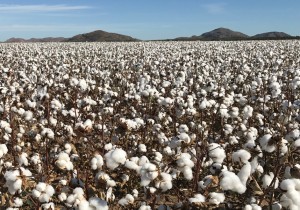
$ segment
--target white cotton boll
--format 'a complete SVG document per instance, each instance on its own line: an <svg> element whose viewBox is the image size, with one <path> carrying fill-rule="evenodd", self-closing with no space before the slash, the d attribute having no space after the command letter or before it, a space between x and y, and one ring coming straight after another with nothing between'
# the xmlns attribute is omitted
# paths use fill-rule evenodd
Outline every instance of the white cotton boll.
<svg viewBox="0 0 300 210"><path fill-rule="evenodd" d="M138 210L152 210L151 206L144 204L142 204ZM160 210L159 207L158 209Z"/></svg>
<svg viewBox="0 0 300 210"><path fill-rule="evenodd" d="M67 198L67 194L63 192L58 195L58 199L62 202L66 200Z"/></svg>
<svg viewBox="0 0 300 210"><path fill-rule="evenodd" d="M269 141L271 140L272 136L271 134L267 134L265 135L259 139L259 140L262 150L266 150L265 151L270 153L275 151L276 147L275 145L269 145Z"/></svg>
<svg viewBox="0 0 300 210"><path fill-rule="evenodd" d="M56 119L51 116L50 115L49 121L52 126L56 126L58 121L56 120L58 119Z"/></svg>
<svg viewBox="0 0 300 210"><path fill-rule="evenodd" d="M109 169L113 170L119 166L120 164L124 164L126 160L127 155L125 151L121 149L117 148L115 149L110 151L104 155L105 161L106 159L106 164Z"/></svg>
<svg viewBox="0 0 300 210"><path fill-rule="evenodd" d="M26 111L23 115L24 119L27 121L31 121L33 117L33 113L30 111Z"/></svg>
<svg viewBox="0 0 300 210"><path fill-rule="evenodd" d="M154 161L159 164L162 160L163 156L160 152L155 152L155 154Z"/></svg>
<svg viewBox="0 0 300 210"><path fill-rule="evenodd" d="M172 176L170 174L162 172L160 175L161 176L161 180L155 183L157 184L155 186L158 188L162 189L162 192L164 192L172 188Z"/></svg>
<svg viewBox="0 0 300 210"><path fill-rule="evenodd" d="M246 119L247 119L253 116L253 108L251 106L247 105L246 105L243 110L242 115L243 113L243 118Z"/></svg>
<svg viewBox="0 0 300 210"><path fill-rule="evenodd" d="M239 115L239 108L237 107L232 107L230 111L229 112L231 118L237 118Z"/></svg>
<svg viewBox="0 0 300 210"><path fill-rule="evenodd" d="M230 116L228 112L227 106L225 104L221 104L220 107L220 114L222 118L228 118Z"/></svg>
<svg viewBox="0 0 300 210"><path fill-rule="evenodd" d="M220 205L219 204L224 202L225 198L225 197L224 193L220 193L212 192L210 193L209 194L209 202L216 205Z"/></svg>
<svg viewBox="0 0 300 210"><path fill-rule="evenodd" d="M236 192L240 194L243 194L246 190L246 189L245 185L243 185L239 177L234 173L230 171L223 171L220 175L221 179L220 184L221 188L226 191L226 190L230 190Z"/></svg>
<svg viewBox="0 0 300 210"><path fill-rule="evenodd" d="M180 133L179 137L178 135L179 141L182 141L188 144L189 142L190 144L191 139L189 135L185 133Z"/></svg>
<svg viewBox="0 0 300 210"><path fill-rule="evenodd" d="M92 157L91 163L91 167L93 170L100 169L101 169L104 163L102 156L98 154L97 153L94 157L93 159Z"/></svg>
<svg viewBox="0 0 300 210"><path fill-rule="evenodd" d="M89 200L89 204L91 208L91 209L100 210L107 210L109 209L108 206L107 202L97 197L91 197Z"/></svg>
<svg viewBox="0 0 300 210"><path fill-rule="evenodd" d="M36 186L36 190L37 190L41 192L45 191L46 189L46 185L47 187L46 183L42 182L39 182Z"/></svg>
<svg viewBox="0 0 300 210"><path fill-rule="evenodd" d="M147 152L147 149L145 144L139 144L138 148L139 150L139 152Z"/></svg>
<svg viewBox="0 0 300 210"><path fill-rule="evenodd" d="M45 191L44 192L50 196L50 197L54 195L55 191L53 187L51 185L47 185Z"/></svg>
<svg viewBox="0 0 300 210"><path fill-rule="evenodd" d="M2 158L6 153L7 155L8 150L7 146L4 144L0 144L0 158Z"/></svg>
<svg viewBox="0 0 300 210"><path fill-rule="evenodd" d="M14 200L13 206L16 207L22 207L23 205L23 200L20 198L16 197Z"/></svg>
<svg viewBox="0 0 300 210"><path fill-rule="evenodd" d="M144 186L145 186L149 185L151 181L155 179L158 175L158 171L156 165L155 165L151 163L145 163L140 169L141 181L141 185Z"/></svg>
<svg viewBox="0 0 300 210"><path fill-rule="evenodd" d="M60 152L57 159L55 163L57 167L61 169L62 170L73 170L73 163L72 163L68 154L64 152Z"/></svg>
<svg viewBox="0 0 300 210"><path fill-rule="evenodd" d="M225 151L219 144L215 143L211 143L210 145L209 143L209 157L214 161L212 162L218 163L222 163L226 157L226 155Z"/></svg>
<svg viewBox="0 0 300 210"><path fill-rule="evenodd" d="M139 164L138 166L136 162L130 160L126 160L125 165L125 167L129 169L138 171L140 168Z"/></svg>
<svg viewBox="0 0 300 210"><path fill-rule="evenodd" d="M265 190L270 185L274 177L274 173L273 172L269 172L269 174L265 174L262 178L262 182L263 182L262 186ZM278 189L277 188L279 184L279 181L277 177L275 183L274 188L274 189Z"/></svg>
<svg viewBox="0 0 300 210"><path fill-rule="evenodd" d="M232 133L233 131L233 127L229 124L225 124L223 130L225 135L228 135Z"/></svg>
<svg viewBox="0 0 300 210"><path fill-rule="evenodd" d="M192 203L200 203L205 202L205 197L201 194L195 194L193 198L189 198L189 202Z"/></svg>
<svg viewBox="0 0 300 210"><path fill-rule="evenodd" d="M241 182L245 187L247 182L247 181L251 174L251 165L248 161L247 163L245 163L237 175L239 178Z"/></svg>
<svg viewBox="0 0 300 210"><path fill-rule="evenodd" d="M247 163L250 158L251 158L251 154L247 151L243 149L241 149L237 151L232 154L232 160L235 162Z"/></svg>
<svg viewBox="0 0 300 210"><path fill-rule="evenodd" d="M190 167L190 168L194 167L194 163L191 159L191 155L187 153L183 153L179 155L181 156L179 157L176 162L178 166L178 167L182 168L186 166Z"/></svg>
<svg viewBox="0 0 300 210"><path fill-rule="evenodd" d="M49 203L42 204L41 206L42 210L50 210L48 209L54 210L55 208L55 206L53 202L49 202Z"/></svg>
<svg viewBox="0 0 300 210"><path fill-rule="evenodd" d="M232 145L238 144L239 142L239 137L235 136L230 136L229 139L229 143Z"/></svg>
<svg viewBox="0 0 300 210"><path fill-rule="evenodd" d="M113 147L114 146L110 143L106 144L105 143L104 149L107 151L111 150Z"/></svg>
<svg viewBox="0 0 300 210"><path fill-rule="evenodd" d="M81 91L83 92L87 90L88 89L88 85L86 81L87 80L81 79L80 79L78 84Z"/></svg>
<svg viewBox="0 0 300 210"><path fill-rule="evenodd" d="M189 129L187 125L183 124L179 126L178 131L180 133L185 133L189 132Z"/></svg>
<svg viewBox="0 0 300 210"><path fill-rule="evenodd" d="M23 165L28 166L29 163L27 157L28 156L26 152L25 154L24 152L19 156L18 160L18 164L19 163L21 167Z"/></svg>
<svg viewBox="0 0 300 210"><path fill-rule="evenodd" d="M33 197L38 198L40 197L41 193L41 192L35 189L33 189L32 192Z"/></svg>
<svg viewBox="0 0 300 210"><path fill-rule="evenodd" d="M164 154L169 156L173 154L173 153L172 149L168 146L166 146L163 150L163 152Z"/></svg>
<svg viewBox="0 0 300 210"><path fill-rule="evenodd" d="M49 128L44 128L41 133L41 135L50 139L54 139L54 132Z"/></svg>
<svg viewBox="0 0 300 210"><path fill-rule="evenodd" d="M38 198L40 202L44 203L49 202L50 198L50 196L48 194L44 193L42 193L39 198Z"/></svg>
<svg viewBox="0 0 300 210"><path fill-rule="evenodd" d="M127 194L124 198L120 199L118 203L122 206L125 206L129 204L133 204L134 200L134 198L131 194Z"/></svg>
<svg viewBox="0 0 300 210"><path fill-rule="evenodd" d="M185 166L181 169L180 170L182 171L185 178L185 179L190 180L194 179L193 178L193 175L192 170L189 166Z"/></svg>
<svg viewBox="0 0 300 210"><path fill-rule="evenodd" d="M208 107L208 103L209 103L205 97L201 102L200 100L199 106L200 110L203 110L207 108Z"/></svg>

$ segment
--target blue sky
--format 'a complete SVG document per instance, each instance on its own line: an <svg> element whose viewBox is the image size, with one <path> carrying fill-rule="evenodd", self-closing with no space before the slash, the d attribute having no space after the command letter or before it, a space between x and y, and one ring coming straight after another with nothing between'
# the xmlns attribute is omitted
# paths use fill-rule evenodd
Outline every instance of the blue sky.
<svg viewBox="0 0 300 210"><path fill-rule="evenodd" d="M60 36L67 37L100 29L110 32L114 32L129 35L143 40L172 38L183 36L199 35L203 33L219 27L225 27L251 35L263 32L274 31L283 31L292 35L300 35L300 1L295 0L192 0L89 0L8 0L0 0L0 42L12 37L29 38L38 38L51 36L56 37Z"/></svg>

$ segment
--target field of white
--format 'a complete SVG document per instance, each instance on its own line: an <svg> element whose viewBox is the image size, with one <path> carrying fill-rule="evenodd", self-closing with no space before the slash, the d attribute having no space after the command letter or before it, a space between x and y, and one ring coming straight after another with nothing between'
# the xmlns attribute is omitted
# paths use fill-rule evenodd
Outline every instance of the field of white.
<svg viewBox="0 0 300 210"><path fill-rule="evenodd" d="M242 41L238 42L151 42L117 43L34 43L0 44L0 206L9 209L78 209L82 210L119 209L224 209L300 209L300 64L300 41Z"/></svg>

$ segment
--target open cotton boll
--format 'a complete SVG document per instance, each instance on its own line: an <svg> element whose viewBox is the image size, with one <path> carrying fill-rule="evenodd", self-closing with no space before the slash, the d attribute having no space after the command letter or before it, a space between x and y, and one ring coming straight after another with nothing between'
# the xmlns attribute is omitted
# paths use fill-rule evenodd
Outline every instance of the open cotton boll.
<svg viewBox="0 0 300 210"><path fill-rule="evenodd" d="M42 182L40 182L36 185L35 189L33 189L32 193L33 197L38 198L40 202L45 203L45 202L49 202L51 198L54 194L55 192L54 188L50 185L46 183Z"/></svg>
<svg viewBox="0 0 300 210"><path fill-rule="evenodd" d="M253 116L253 108L251 106L247 105L246 105L243 110L242 114L244 119L247 119Z"/></svg>
<svg viewBox="0 0 300 210"><path fill-rule="evenodd" d="M273 172L269 172L269 174L265 174L262 178L262 182L263 182L262 186L265 190L270 185L274 177L274 173ZM275 181L274 189L277 189L279 184L279 181L277 177Z"/></svg>
<svg viewBox="0 0 300 210"><path fill-rule="evenodd" d="M41 135L50 139L54 139L54 132L49 128L44 128L41 133Z"/></svg>
<svg viewBox="0 0 300 210"><path fill-rule="evenodd" d="M261 210L262 208L256 204L250 204L246 205L243 209L244 210Z"/></svg>
<svg viewBox="0 0 300 210"><path fill-rule="evenodd" d="M28 166L29 163L27 158L28 156L28 154L23 152L20 156L19 154L18 161L19 165L22 166L23 165Z"/></svg>
<svg viewBox="0 0 300 210"><path fill-rule="evenodd" d="M189 142L190 144L191 139L189 135L186 133L180 133L178 137L180 142L181 141L182 141L188 144Z"/></svg>
<svg viewBox="0 0 300 210"><path fill-rule="evenodd" d="M6 145L7 144L0 144L0 158L2 158L6 153L7 155L8 149Z"/></svg>
<svg viewBox="0 0 300 210"><path fill-rule="evenodd" d="M120 164L124 164L126 160L127 156L126 152L122 149L118 148L115 149L110 151L104 155L105 161L106 159L106 164L109 169L113 170L119 166Z"/></svg>
<svg viewBox="0 0 300 210"><path fill-rule="evenodd" d="M48 202L50 203L45 203L41 205L41 209L44 210L51 210L49 209L54 210L55 208L55 204L52 202Z"/></svg>
<svg viewBox="0 0 300 210"><path fill-rule="evenodd" d="M170 174L162 172L161 174L160 172L160 180L156 182L155 186L157 187L155 188L159 188L163 190L161 191L164 192L172 188L172 176Z"/></svg>
<svg viewBox="0 0 300 210"><path fill-rule="evenodd" d="M251 154L247 151L243 149L241 149L237 151L232 154L232 160L235 162L247 163L250 158L251 158Z"/></svg>
<svg viewBox="0 0 300 210"><path fill-rule="evenodd" d="M138 210L152 210L151 206L144 204L142 204Z"/></svg>
<svg viewBox="0 0 300 210"><path fill-rule="evenodd" d="M126 196L122 198L118 201L118 204L122 205L120 206L125 206L129 204L133 204L134 200L134 197L130 194L126 194Z"/></svg>
<svg viewBox="0 0 300 210"><path fill-rule="evenodd" d="M5 186L8 187L8 190L10 194L14 195L16 192L21 190L22 184L22 179L20 177L20 172L19 170L15 170L13 171L6 171L4 175L4 177L6 181Z"/></svg>
<svg viewBox="0 0 300 210"><path fill-rule="evenodd" d="M223 163L224 159L226 158L226 154L225 151L219 144L215 143L210 143L208 147L209 151L209 157L214 161L212 162L219 163Z"/></svg>
<svg viewBox="0 0 300 210"><path fill-rule="evenodd" d="M107 210L109 209L108 206L107 202L97 197L91 197L88 202L89 202L89 209L102 210ZM82 210L86 210L84 209L82 208Z"/></svg>
<svg viewBox="0 0 300 210"><path fill-rule="evenodd" d="M73 163L72 163L70 158L68 154L64 152L60 152L55 163L57 167L61 169L62 170L73 170Z"/></svg>
<svg viewBox="0 0 300 210"><path fill-rule="evenodd" d="M33 113L30 111L25 111L23 115L24 119L27 121L31 121L33 118Z"/></svg>
<svg viewBox="0 0 300 210"><path fill-rule="evenodd" d="M102 156L98 154L97 154L92 158L91 163L91 167L93 170L100 169L101 169L104 163Z"/></svg>
<svg viewBox="0 0 300 210"><path fill-rule="evenodd" d="M179 126L178 131L180 133L187 133L189 130L188 126L184 124L183 124Z"/></svg>
<svg viewBox="0 0 300 210"><path fill-rule="evenodd" d="M189 202L192 203L200 203L205 202L205 197L201 194L195 194L193 198L189 198Z"/></svg>
<svg viewBox="0 0 300 210"><path fill-rule="evenodd" d="M98 181L102 180L103 181L106 183L107 187L112 187L116 186L116 183L109 175L102 171L100 171L96 174L95 179Z"/></svg>
<svg viewBox="0 0 300 210"><path fill-rule="evenodd" d="M247 182L247 181L251 174L251 165L248 161L247 163L245 163L237 175L239 178L241 182L245 187Z"/></svg>
<svg viewBox="0 0 300 210"><path fill-rule="evenodd" d="M147 152L147 149L145 144L139 144L138 148L139 150L139 152Z"/></svg>
<svg viewBox="0 0 300 210"><path fill-rule="evenodd" d="M269 145L269 141L271 140L272 136L271 134L267 134L265 135L259 139L260 144L262 149L263 150L270 153L274 152L276 148L276 146L272 144L273 145Z"/></svg>
<svg viewBox="0 0 300 210"><path fill-rule="evenodd" d="M216 205L220 205L219 204L224 202L225 198L225 197L224 193L220 193L212 192L210 193L209 194L209 202Z"/></svg>
<svg viewBox="0 0 300 210"><path fill-rule="evenodd" d="M14 198L13 202L13 206L16 207L22 207L23 205L23 200L21 198L17 197L15 198Z"/></svg>
<svg viewBox="0 0 300 210"><path fill-rule="evenodd" d="M234 173L230 171L223 171L220 175L221 179L220 184L221 188L226 191L226 190L230 190L236 192L240 194L243 194L246 190L246 186L244 185L243 184L238 176Z"/></svg>
<svg viewBox="0 0 300 210"><path fill-rule="evenodd" d="M141 181L141 185L144 186L148 186L152 180L154 180L158 175L158 171L157 166L151 163L145 163L140 169Z"/></svg>

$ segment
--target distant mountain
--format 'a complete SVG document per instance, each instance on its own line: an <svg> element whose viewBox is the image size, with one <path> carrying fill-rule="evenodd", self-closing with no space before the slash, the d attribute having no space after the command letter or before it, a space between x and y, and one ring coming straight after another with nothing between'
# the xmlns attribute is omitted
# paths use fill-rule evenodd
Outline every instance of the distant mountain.
<svg viewBox="0 0 300 210"><path fill-rule="evenodd" d="M247 39L249 36L240 32L229 30L231 29L223 28L218 28L209 32L203 33L200 37L205 40L230 40L243 39Z"/></svg>
<svg viewBox="0 0 300 210"><path fill-rule="evenodd" d="M231 29L223 28L218 28L211 31L204 33L203 34L199 36L185 37L181 37L174 39L177 40L240 40L247 39L249 36L240 32L229 30Z"/></svg>
<svg viewBox="0 0 300 210"><path fill-rule="evenodd" d="M74 36L73 37L66 40L66 41L71 42L123 42L134 41L138 41L138 39L133 38L129 36L119 34L115 33L111 33L100 30L99 30L88 33L82 34L81 34Z"/></svg>
<svg viewBox="0 0 300 210"><path fill-rule="evenodd" d="M265 32L267 33L263 33L257 34L251 37L251 38L256 39L273 39L292 38L292 36L286 33L282 32Z"/></svg>
<svg viewBox="0 0 300 210"><path fill-rule="evenodd" d="M15 43L19 42L17 43L24 42L61 42L66 40L66 38L60 37L47 37L45 38L33 38L29 39L17 38L11 38L5 41L7 43Z"/></svg>

